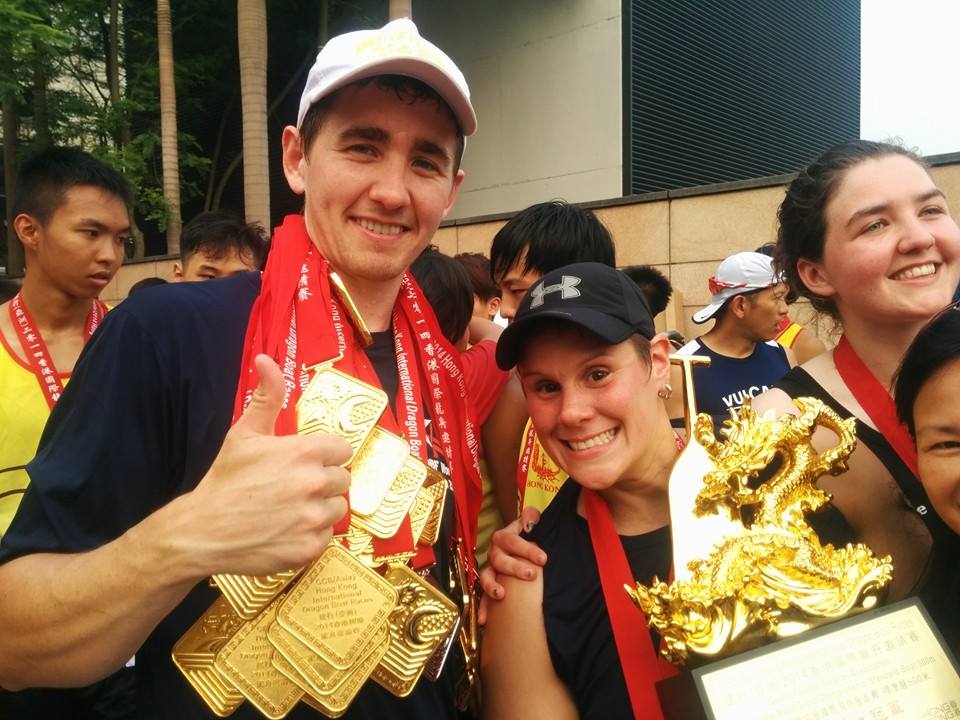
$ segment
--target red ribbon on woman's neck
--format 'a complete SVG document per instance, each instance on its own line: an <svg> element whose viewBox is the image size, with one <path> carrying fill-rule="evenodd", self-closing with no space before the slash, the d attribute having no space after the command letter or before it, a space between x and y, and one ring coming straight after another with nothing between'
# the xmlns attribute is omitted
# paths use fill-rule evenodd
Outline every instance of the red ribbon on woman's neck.
<svg viewBox="0 0 960 720"><path fill-rule="evenodd" d="M919 476L916 448L907 428L898 418L894 401L889 392L872 373L853 348L845 336L841 336L840 340L834 351L834 364L841 378L852 394L877 428L914 476Z"/></svg>
<svg viewBox="0 0 960 720"><path fill-rule="evenodd" d="M603 499L591 489L583 488L581 492L590 535L597 562L603 593L620 661L635 718L663 719L655 683L677 674L678 670L656 653L644 615L632 602L623 586L633 587L635 582L621 542L608 507Z"/></svg>

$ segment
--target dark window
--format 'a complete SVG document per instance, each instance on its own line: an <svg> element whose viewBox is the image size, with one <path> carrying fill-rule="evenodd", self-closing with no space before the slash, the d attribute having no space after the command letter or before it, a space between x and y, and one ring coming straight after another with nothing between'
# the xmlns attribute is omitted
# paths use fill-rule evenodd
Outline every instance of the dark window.
<svg viewBox="0 0 960 720"><path fill-rule="evenodd" d="M860 80L860 0L627 0L623 3L624 51L624 194L633 194L795 172L827 146L859 136Z"/></svg>

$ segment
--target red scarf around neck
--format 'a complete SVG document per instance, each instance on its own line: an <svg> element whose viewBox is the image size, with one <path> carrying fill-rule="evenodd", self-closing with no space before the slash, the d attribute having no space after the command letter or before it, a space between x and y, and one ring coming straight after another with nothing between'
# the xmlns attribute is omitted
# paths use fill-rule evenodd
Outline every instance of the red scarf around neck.
<svg viewBox="0 0 960 720"><path fill-rule="evenodd" d="M308 236L303 216L291 215L276 229L259 296L253 305L247 329L233 420L238 420L258 383L253 360L260 353L271 356L283 372L286 396L276 424L277 435L297 433L296 405L310 377L305 368L342 356L335 368L375 387L382 387L339 300L331 293L328 265ZM393 333L398 356L404 361L398 365L400 397L395 405L401 417L395 417L388 406L378 424L409 441L411 452L426 464L428 436L425 429L424 408L431 415L431 438L450 465L456 507L457 533L471 550L475 547L481 488L477 456L478 435L467 411L465 384L455 351L443 336L433 312L413 279L405 274L393 311ZM381 550L397 550L413 543L408 518L401 526L395 538L382 541ZM432 549L421 546L413 563L416 568L432 561ZM404 393L409 393L415 402L404 402ZM473 576L472 551L469 555L471 581Z"/></svg>

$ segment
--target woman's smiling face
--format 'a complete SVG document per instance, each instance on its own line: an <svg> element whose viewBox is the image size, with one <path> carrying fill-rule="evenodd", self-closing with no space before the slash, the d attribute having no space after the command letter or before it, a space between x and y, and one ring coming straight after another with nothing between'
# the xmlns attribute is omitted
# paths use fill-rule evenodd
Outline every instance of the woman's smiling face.
<svg viewBox="0 0 960 720"><path fill-rule="evenodd" d="M936 186L924 168L905 155L891 154L861 162L846 172L826 206L824 254L820 261L799 260L798 269L805 283L816 293L833 299L845 322L853 315L870 322L914 322L927 320L950 300L960 277L960 230L950 215L944 195Z"/></svg>
<svg viewBox="0 0 960 720"><path fill-rule="evenodd" d="M531 418L541 442L550 455L572 478L585 487L602 490L635 473L645 458L652 427L663 407L656 394L663 380L652 377L649 363L641 358L631 339L615 345L607 344L589 332L571 328L543 334L529 340L518 367Z"/></svg>

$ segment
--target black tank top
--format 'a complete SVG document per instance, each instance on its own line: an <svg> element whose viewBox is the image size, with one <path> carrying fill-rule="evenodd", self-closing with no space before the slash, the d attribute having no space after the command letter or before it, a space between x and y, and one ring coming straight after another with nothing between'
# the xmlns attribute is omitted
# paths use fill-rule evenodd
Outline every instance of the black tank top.
<svg viewBox="0 0 960 720"><path fill-rule="evenodd" d="M960 645L960 563L960 544L957 537L935 511L918 479L907 466L882 434L857 418L856 423L857 439L870 450L885 467L901 490L908 506L919 514L933 538L933 550L919 586L913 592L921 598L947 642L953 649ZM791 397L814 397L824 402L845 420L853 414L831 396L812 376L800 367L795 367L775 385Z"/></svg>
<svg viewBox="0 0 960 720"><path fill-rule="evenodd" d="M564 484L529 537L547 553L549 559L544 571L543 611L548 644L553 666L558 677L568 688L577 706L580 719L632 718L632 709L604 599L597 566L586 521L576 510L581 486L572 480ZM620 536L634 579L649 585L655 576L664 581L668 577L672 560L672 550L669 526L637 536ZM637 609L637 622L643 619L641 611ZM655 648L659 639L652 632Z"/></svg>

